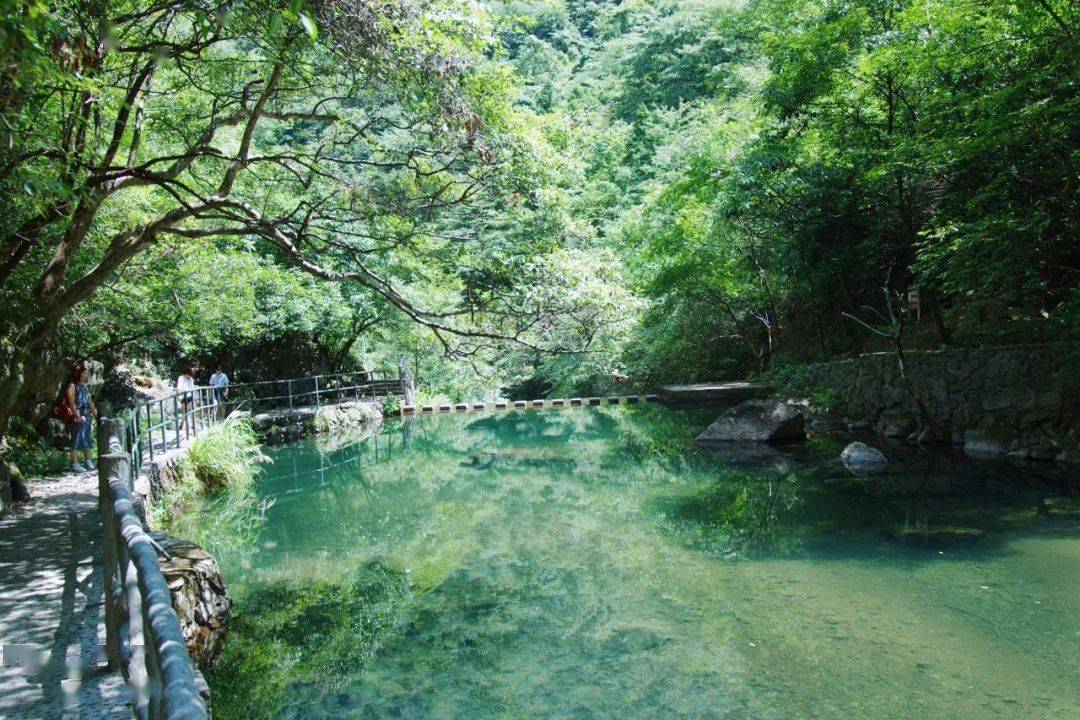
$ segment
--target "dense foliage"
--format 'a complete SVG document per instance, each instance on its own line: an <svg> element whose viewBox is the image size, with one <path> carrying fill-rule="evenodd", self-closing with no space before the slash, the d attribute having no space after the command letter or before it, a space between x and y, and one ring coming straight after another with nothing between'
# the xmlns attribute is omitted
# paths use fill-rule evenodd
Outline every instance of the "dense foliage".
<svg viewBox="0 0 1080 720"><path fill-rule="evenodd" d="M919 292L909 343L998 342L1059 336L1080 326L1077 169L1080 10L1075 3L918 0L664 0L425 1L295 0L288 5L202 0L171 3L8 0L0 27L0 183L7 210L0 220L0 415L31 414L53 392L64 357L145 358L172 372L180 363L223 361L247 378L366 366L392 373L404 355L431 397L462 399L499 388L516 393L605 391L624 377L637 384L746 375L785 361L815 359L870 348L874 335L852 318L878 325L887 299Z"/></svg>
<svg viewBox="0 0 1080 720"><path fill-rule="evenodd" d="M977 342L1043 338L1076 328L1078 313L1077 75L1079 9L1066 2L992 2L759 0L748 2L644 2L511 4L512 11L528 14L529 39L511 45L518 72L534 79L536 105L561 115L571 134L570 214L590 227L580 234L597 247L617 249L623 261L623 280L647 301L621 356L625 368L640 381L741 375L783 360L814 359L865 348L873 336L844 313L877 326L886 312L884 286L894 295L917 287L922 325L911 336L916 343Z"/></svg>

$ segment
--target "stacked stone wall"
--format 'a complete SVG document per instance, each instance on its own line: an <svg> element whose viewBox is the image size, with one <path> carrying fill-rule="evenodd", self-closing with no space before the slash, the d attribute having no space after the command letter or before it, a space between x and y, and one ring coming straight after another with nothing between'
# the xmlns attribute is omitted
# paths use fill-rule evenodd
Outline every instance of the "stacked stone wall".
<svg viewBox="0 0 1080 720"><path fill-rule="evenodd" d="M1070 345L1042 344L999 347L961 348L907 354L907 373L916 391L955 444L964 446L970 454L1009 455L1034 459L1080 462L1080 348ZM917 437L923 432L916 405L903 383L894 353L880 353L808 366L792 377L788 387L797 393L820 397L823 390L830 389L828 413L852 425L869 425L887 434Z"/></svg>

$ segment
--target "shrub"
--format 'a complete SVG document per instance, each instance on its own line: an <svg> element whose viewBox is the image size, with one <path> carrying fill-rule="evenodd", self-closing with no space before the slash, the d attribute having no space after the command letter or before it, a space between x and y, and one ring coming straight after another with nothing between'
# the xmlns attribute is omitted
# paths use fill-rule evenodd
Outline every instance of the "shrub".
<svg viewBox="0 0 1080 720"><path fill-rule="evenodd" d="M8 447L4 458L20 470L23 476L28 478L58 475L66 471L69 463L68 455L65 451L52 448L45 441L27 421L17 417L11 419L8 437Z"/></svg>
<svg viewBox="0 0 1080 720"><path fill-rule="evenodd" d="M151 526L159 528L171 525L174 519L174 511L198 498L225 492L239 504L251 497L257 464L269 460L263 454L248 416L234 414L221 423L205 430L196 437L176 465L176 484L158 501L151 504L149 510Z"/></svg>
<svg viewBox="0 0 1080 720"><path fill-rule="evenodd" d="M384 416L399 414L401 409L401 400L395 395L390 395L384 399L381 409Z"/></svg>
<svg viewBox="0 0 1080 720"><path fill-rule="evenodd" d="M244 492L252 486L257 464L265 459L261 452L257 437L247 416L233 416L206 430L192 442L179 467L181 485L197 490L197 494L208 495L227 490L231 492Z"/></svg>

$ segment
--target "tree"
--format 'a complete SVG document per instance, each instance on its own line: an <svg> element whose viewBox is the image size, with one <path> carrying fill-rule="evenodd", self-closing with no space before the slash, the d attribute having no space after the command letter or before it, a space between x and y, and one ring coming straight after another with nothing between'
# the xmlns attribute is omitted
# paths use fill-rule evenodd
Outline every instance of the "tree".
<svg viewBox="0 0 1080 720"><path fill-rule="evenodd" d="M3 370L0 374L0 423L16 408L50 391L51 377L31 377L26 370L57 366L57 337L66 318L137 256L167 240L243 238L260 242L268 254L322 280L354 283L442 337L521 338L525 322L508 311L477 322L478 312L501 298L483 273L464 274L469 258L481 260L482 242L447 219L462 205L475 208L519 189L523 176L513 174L520 155L508 110L509 81L499 67L484 65L486 20L467 4L450 3L455 13L441 13L409 2L369 3L362 0L297 1L278 10L261 3L202 0L179 2L73 2L53 12L35 0L19 3L6 20L0 107L6 125L0 175L6 196L20 198L1 223L0 278L4 283ZM430 308L405 287L419 277L441 285Z"/></svg>

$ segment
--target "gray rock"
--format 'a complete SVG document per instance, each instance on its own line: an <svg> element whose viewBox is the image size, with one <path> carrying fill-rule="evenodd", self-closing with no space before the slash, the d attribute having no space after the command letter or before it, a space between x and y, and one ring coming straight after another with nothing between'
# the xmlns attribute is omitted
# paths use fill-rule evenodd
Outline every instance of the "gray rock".
<svg viewBox="0 0 1080 720"><path fill-rule="evenodd" d="M173 605L179 618L189 654L199 670L210 669L222 651L231 610L231 600L228 595L224 579L216 562L204 549L194 543L156 532L151 535L172 556L171 560L161 558L161 568L172 595Z"/></svg>
<svg viewBox="0 0 1080 720"><path fill-rule="evenodd" d="M696 440L700 443L705 444L729 442L787 442L805 439L805 422L803 414L796 406L774 399L747 400L730 409L705 430Z"/></svg>
<svg viewBox="0 0 1080 720"><path fill-rule="evenodd" d="M290 442L315 433L317 415L320 410L316 407L304 407L300 408L276 410L253 415L251 419L252 426L261 442L274 444Z"/></svg>
<svg viewBox="0 0 1080 720"><path fill-rule="evenodd" d="M372 403L360 402L347 402L342 404L324 406L318 409L315 419L315 428L319 433L337 432L382 423L383 416L379 407Z"/></svg>
<svg viewBox="0 0 1080 720"><path fill-rule="evenodd" d="M858 475L879 472L887 466L888 460L878 449L861 442L853 442L844 449L839 458L847 469Z"/></svg>
<svg viewBox="0 0 1080 720"><path fill-rule="evenodd" d="M964 450L967 455L980 456L998 457L1006 455L1010 450L1012 439L1011 433L991 428L977 428L966 431L964 435Z"/></svg>
<svg viewBox="0 0 1080 720"><path fill-rule="evenodd" d="M915 417L908 411L896 408L885 410L878 419L877 430L880 435L889 438L906 438L918 429Z"/></svg>
<svg viewBox="0 0 1080 720"><path fill-rule="evenodd" d="M64 449L70 447L70 437L64 423L55 417L49 416L40 421L35 429L38 433L51 448Z"/></svg>

